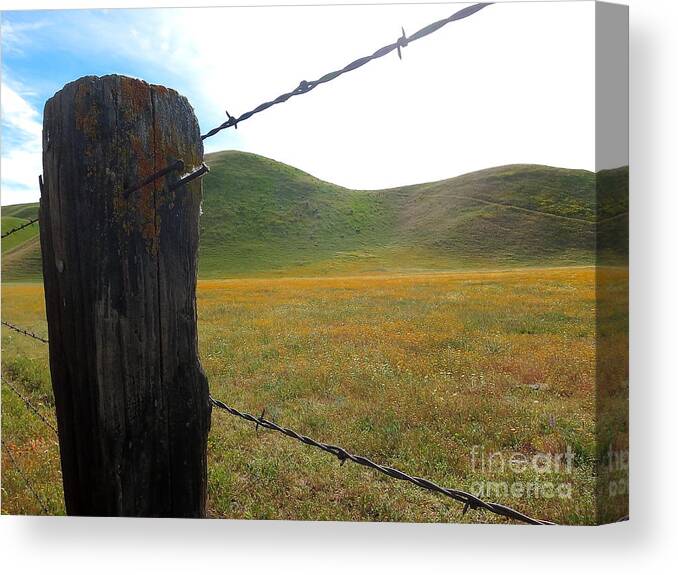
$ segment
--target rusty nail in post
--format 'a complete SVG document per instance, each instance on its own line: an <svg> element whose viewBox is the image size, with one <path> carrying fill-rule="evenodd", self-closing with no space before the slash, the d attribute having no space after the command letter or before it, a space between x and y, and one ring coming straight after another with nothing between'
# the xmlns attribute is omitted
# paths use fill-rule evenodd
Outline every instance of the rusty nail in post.
<svg viewBox="0 0 678 575"><path fill-rule="evenodd" d="M124 191L125 199L132 193L151 183L157 179L164 176L169 173L176 170L179 171L183 171L184 167L184 162L180 158L172 164L156 172L139 183L131 187Z"/></svg>
<svg viewBox="0 0 678 575"><path fill-rule="evenodd" d="M199 168L185 176L176 182L170 185L169 190L172 191L181 186L185 185L193 180L202 176L210 171L208 166L204 162Z"/></svg>

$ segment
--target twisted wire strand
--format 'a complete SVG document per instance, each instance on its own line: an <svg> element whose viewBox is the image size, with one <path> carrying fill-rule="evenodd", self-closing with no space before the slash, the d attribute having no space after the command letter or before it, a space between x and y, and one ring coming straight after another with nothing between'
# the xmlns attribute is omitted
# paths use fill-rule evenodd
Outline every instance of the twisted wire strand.
<svg viewBox="0 0 678 575"><path fill-rule="evenodd" d="M232 116L227 112L228 120L201 136L202 141L213 136L222 130L232 127L236 128L239 123L248 119L252 116L278 104L285 102L294 96L307 93L320 85L331 81L344 74L357 69L372 61L385 56L396 50L400 59L402 55L401 50L406 47L412 42L420 39L438 30L449 23L469 17L492 3L478 3L460 10L448 17L432 23L426 26L408 37L403 30L402 36L394 43L385 46L377 50L372 54L353 61L341 69L328 73L313 81L303 81L292 91L282 94L273 100L261 104L255 108L237 117Z"/></svg>
<svg viewBox="0 0 678 575"><path fill-rule="evenodd" d="M36 500L46 515L50 514L46 504L34 488L32 484L19 465L8 445L3 440L2 446L7 454L14 468L24 482L29 491Z"/></svg>
<svg viewBox="0 0 678 575"><path fill-rule="evenodd" d="M27 398L15 387L10 382L7 378L1 377L0 379L14 394L18 396L35 415L38 416L53 433L58 436L58 432L55 426L33 405L31 401Z"/></svg>
<svg viewBox="0 0 678 575"><path fill-rule="evenodd" d="M267 429L273 430L303 443L320 449L337 457L342 464L347 460L375 470L390 477L409 482L424 489L444 495L464 504L463 514L469 509L483 509L495 514L518 521L534 525L553 525L554 523L534 518L507 506L497 503L487 502L470 493L459 490L443 487L427 479L410 475L398 469L378 464L365 457L353 454L338 446L317 441L307 436L300 434L293 430L278 425L274 422L266 419L262 415L258 417L238 410L217 399L210 396L210 401L214 406L235 416Z"/></svg>
<svg viewBox="0 0 678 575"><path fill-rule="evenodd" d="M333 455L338 458L342 465L348 460L360 465L370 468L390 477L411 483L421 488L444 495L464 504L463 513L471 509L481 509L506 518L534 525L555 525L549 521L537 519L502 504L485 501L468 492L444 487L424 478L410 475L396 468L378 464L366 457L350 453L342 447L318 441L264 418L263 414L258 417L238 410L210 396L211 404L228 413L261 427L272 430ZM333 71L311 82L303 81L296 88L237 117L232 116L227 112L228 120L200 137L204 140L229 127L237 128L239 123L275 105L285 102L295 96L307 93L319 86L387 55L395 50L402 59L402 50L411 43L435 32L449 23L469 17L492 3L476 4L459 10L447 18L431 23L408 37L402 30L402 35L395 43L389 44L377 50L372 54L355 60L339 70ZM174 170L181 170L184 163L176 162L147 177L148 178L124 191L128 195ZM3 446L18 473L45 513L49 513L47 507L21 469L8 446L3 442ZM57 430L40 412L37 408L3 377L3 382L58 436ZM3 320L2 324L15 331L43 343L49 343L47 339ZM35 218L2 234L3 239L37 222ZM203 163L200 169L178 183L183 184L210 171ZM627 515L618 521L629 520Z"/></svg>
<svg viewBox="0 0 678 575"><path fill-rule="evenodd" d="M366 457L350 453L342 447L317 441L307 436L298 433L291 429L280 426L274 422L266 419L262 415L258 417L238 410L217 399L210 396L210 401L212 405L233 415L267 429L273 430L303 443L320 449L337 457L343 465L347 460L375 470L390 477L411 483L421 488L444 495L464 504L463 514L470 509L483 509L500 516L534 525L554 525L549 521L536 519L514 509L499 503L487 502L470 493L459 490L443 487L425 478L410 475L396 468L378 464ZM22 334L48 344L47 340L3 320L2 324Z"/></svg>
<svg viewBox="0 0 678 575"><path fill-rule="evenodd" d="M34 218L25 223L18 226L2 234L1 238L0 239L3 239L29 226L39 221L39 218Z"/></svg>
<svg viewBox="0 0 678 575"><path fill-rule="evenodd" d="M49 342L48 340L29 331L19 327L3 320L0 322L7 327L21 334L32 338L42 343L48 344Z"/></svg>

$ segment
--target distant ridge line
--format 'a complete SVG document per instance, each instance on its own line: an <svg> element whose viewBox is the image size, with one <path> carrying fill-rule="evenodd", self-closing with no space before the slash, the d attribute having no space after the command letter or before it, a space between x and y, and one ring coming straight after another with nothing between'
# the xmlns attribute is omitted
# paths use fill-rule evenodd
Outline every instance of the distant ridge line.
<svg viewBox="0 0 678 575"><path fill-rule="evenodd" d="M203 213L200 222L199 278L255 277L264 274L287 277L447 270L512 268L526 266L587 265L595 261L597 233L610 256L625 262L624 240L614 241L617 230L622 236L628 210L628 167L597 173L587 171L534 164L514 164L487 168L442 180L378 190L352 189L324 180L288 164L256 154L225 149L205 156L212 170L204 182ZM3 243L3 281L33 281L42 277L38 231L35 225L30 238L15 236L21 243ZM29 218L37 216L37 204L20 205L16 208L3 208L3 216ZM6 220L7 229L17 222Z"/></svg>

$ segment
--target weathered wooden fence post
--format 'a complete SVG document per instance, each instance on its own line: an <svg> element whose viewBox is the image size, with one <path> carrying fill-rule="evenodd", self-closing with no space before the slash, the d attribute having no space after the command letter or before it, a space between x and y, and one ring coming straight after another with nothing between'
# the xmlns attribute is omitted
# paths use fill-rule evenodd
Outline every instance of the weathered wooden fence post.
<svg viewBox="0 0 678 575"><path fill-rule="evenodd" d="M202 187L199 179L176 187L180 175L202 165L203 149L197 121L188 100L171 90L126 77L85 77L67 85L45 105L43 133L43 182L40 205L40 223L46 307L50 342L50 365L57 413L66 509L72 515L204 517L206 504L206 445L210 419L208 387L198 359L195 298L198 227ZM174 167L167 174L139 187L166 166Z"/></svg>

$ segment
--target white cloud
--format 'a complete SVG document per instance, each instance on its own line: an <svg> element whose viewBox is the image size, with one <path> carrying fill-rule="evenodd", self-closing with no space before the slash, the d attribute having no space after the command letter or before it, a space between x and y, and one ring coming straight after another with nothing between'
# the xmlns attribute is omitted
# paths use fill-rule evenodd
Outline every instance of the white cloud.
<svg viewBox="0 0 678 575"><path fill-rule="evenodd" d="M38 177L42 172L42 165L40 152L36 153L21 149L16 149L2 155L2 204L6 205L39 201Z"/></svg>
<svg viewBox="0 0 678 575"><path fill-rule="evenodd" d="M44 28L50 25L49 20L37 20L32 22L22 23L15 23L3 17L0 27L0 35L2 38L2 47L4 52L24 54L26 48L31 45L31 33Z"/></svg>
<svg viewBox="0 0 678 575"><path fill-rule="evenodd" d="M40 115L19 93L3 82L1 88L1 96L2 122L11 128L16 130L27 140L33 143L40 141L42 129L42 125L40 119Z"/></svg>
<svg viewBox="0 0 678 575"><path fill-rule="evenodd" d="M258 153L294 165L326 180L354 188L380 188L445 178L477 169L509 163L536 163L594 169L594 12L592 3L565 2L561 3L512 3L492 5L467 19L449 25L404 49L402 62L395 53L263 113L205 142L207 151L235 148ZM104 64L114 56L136 70L145 70L144 79L176 88L191 100L205 132L225 119L225 110L237 115L296 86L302 79L312 80L398 38L402 25L408 34L461 8L462 4L439 5L325 6L250 8L207 8L61 13L69 21L40 32L61 48L82 55L82 46ZM27 165L36 140L38 117L14 98L15 108L24 111L10 122L27 137L21 150L3 155L3 185L5 189L5 164ZM10 166L9 173L17 184L23 171ZM128 73L123 67L110 72Z"/></svg>
<svg viewBox="0 0 678 575"><path fill-rule="evenodd" d="M41 151L42 124L40 115L20 93L3 80L0 90L0 99L2 114L2 151L0 168L2 200L3 205L35 201L39 198L38 177L42 170Z"/></svg>
<svg viewBox="0 0 678 575"><path fill-rule="evenodd" d="M400 62L395 53L248 120L235 133L205 142L209 150L237 147L284 161L332 182L355 188L379 188L439 179L490 166L512 163L538 163L589 169L594 167L594 12L592 3L515 3L490 6L470 18L450 24L434 34L407 47ZM202 114L203 131L225 119L224 108L235 116L296 86L301 79L312 80L398 38L402 24L408 34L459 9L460 5L393 5L385 6L198 9L162 12L162 30L172 43L169 54L156 51L156 56L185 71L199 110L219 111Z"/></svg>

